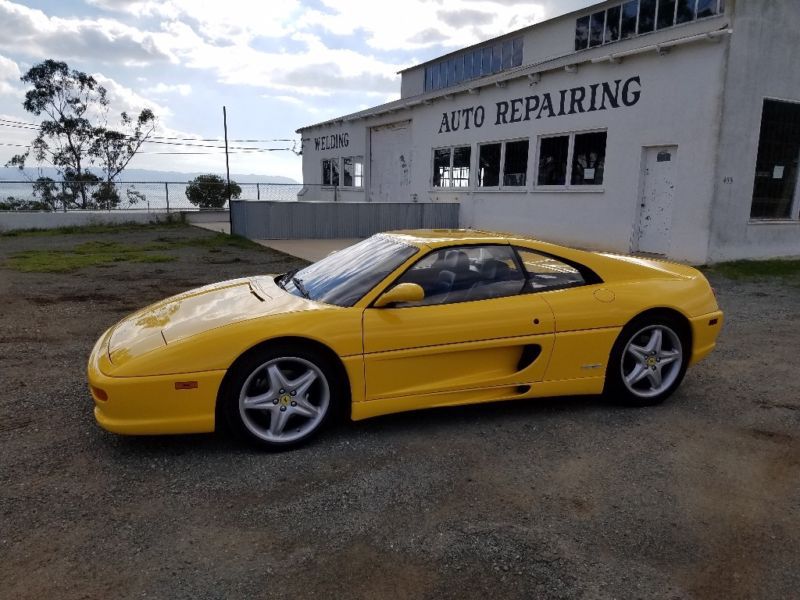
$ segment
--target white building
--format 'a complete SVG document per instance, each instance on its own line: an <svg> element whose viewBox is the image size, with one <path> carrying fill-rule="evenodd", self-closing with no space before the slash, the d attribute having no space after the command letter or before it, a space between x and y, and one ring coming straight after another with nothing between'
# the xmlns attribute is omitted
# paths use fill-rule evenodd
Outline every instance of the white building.
<svg viewBox="0 0 800 600"><path fill-rule="evenodd" d="M604 250L650 252L697 263L739 258L800 255L800 194L797 187L800 149L800 0L620 0L603 2L449 54L403 71L400 100L298 130L303 140L304 200L392 202L459 202L461 226L528 233L547 240Z"/></svg>

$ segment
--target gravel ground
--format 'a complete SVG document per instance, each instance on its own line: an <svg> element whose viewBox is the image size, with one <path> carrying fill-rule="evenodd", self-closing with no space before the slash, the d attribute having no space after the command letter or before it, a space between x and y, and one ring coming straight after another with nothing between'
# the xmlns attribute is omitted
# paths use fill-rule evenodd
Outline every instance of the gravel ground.
<svg viewBox="0 0 800 600"><path fill-rule="evenodd" d="M300 450L270 455L242 447L220 435L128 439L105 433L94 424L84 373L87 355L99 334L123 315L148 302L206 282L296 267L294 259L267 250L185 245L171 252L179 260L156 264L117 263L64 274L21 273L0 266L0 598L295 598L299 597L376 598L796 598L800 587L800 330L800 288L778 280L737 282L712 276L728 321L715 354L689 373L681 389L663 406L641 410L609 406L594 398L554 399L410 413L339 426ZM141 246L158 238L201 241L215 234L187 227L85 235L0 237L0 261L21 250L70 248L95 239Z"/></svg>

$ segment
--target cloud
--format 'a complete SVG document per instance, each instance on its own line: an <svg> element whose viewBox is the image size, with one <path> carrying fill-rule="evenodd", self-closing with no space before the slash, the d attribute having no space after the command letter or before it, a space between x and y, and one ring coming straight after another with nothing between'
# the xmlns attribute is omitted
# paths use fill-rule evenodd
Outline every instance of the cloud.
<svg viewBox="0 0 800 600"><path fill-rule="evenodd" d="M189 96L192 91L191 85L187 84L168 84L161 82L153 86L148 87L141 90L146 93L163 96L164 95L172 95Z"/></svg>
<svg viewBox="0 0 800 600"><path fill-rule="evenodd" d="M112 121L123 111L127 113L131 116L137 115L142 109L147 108L151 109L159 119L163 119L172 115L172 111L167 107L153 101L141 95L137 92L123 85L111 78L101 73L94 73L93 76L99 84L106 88L109 101L109 107L111 112L110 117Z"/></svg>
<svg viewBox="0 0 800 600"><path fill-rule="evenodd" d="M22 96L22 91L19 84L21 73L19 68L16 62L4 56L0 55L0 95Z"/></svg>
<svg viewBox="0 0 800 600"><path fill-rule="evenodd" d="M368 0L319 0L326 10L307 10L299 19L301 28L315 27L337 35L350 35L355 31L364 31L366 43L372 48L385 51L431 47L437 45L452 48L473 44L508 32L507 25L514 18L522 25L531 24L544 18L547 13L541 0L512 3L489 0L450 0L447 4L447 10L437 9L442 3L425 0L405 0L402 5L388 14L385 3ZM429 30L435 30L440 35L432 35Z"/></svg>
<svg viewBox="0 0 800 600"><path fill-rule="evenodd" d="M478 10L468 9L460 10L441 10L436 13L437 17L443 22L453 27L480 26L493 21L494 17L493 13Z"/></svg>
<svg viewBox="0 0 800 600"><path fill-rule="evenodd" d="M0 49L40 57L56 56L60 59L91 59L106 63L130 65L139 65L171 58L156 44L153 35L110 19L88 19L49 17L44 12L4 0L0 0Z"/></svg>

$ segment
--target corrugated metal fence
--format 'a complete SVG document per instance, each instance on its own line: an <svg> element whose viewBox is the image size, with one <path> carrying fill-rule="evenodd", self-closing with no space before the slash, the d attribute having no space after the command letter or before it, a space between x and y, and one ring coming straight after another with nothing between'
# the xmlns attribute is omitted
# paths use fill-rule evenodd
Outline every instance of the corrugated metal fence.
<svg viewBox="0 0 800 600"><path fill-rule="evenodd" d="M304 202L232 201L231 217L233 233L252 239L318 239L363 238L382 231L424 228L455 228L459 226L459 203L361 203L339 202Z"/></svg>

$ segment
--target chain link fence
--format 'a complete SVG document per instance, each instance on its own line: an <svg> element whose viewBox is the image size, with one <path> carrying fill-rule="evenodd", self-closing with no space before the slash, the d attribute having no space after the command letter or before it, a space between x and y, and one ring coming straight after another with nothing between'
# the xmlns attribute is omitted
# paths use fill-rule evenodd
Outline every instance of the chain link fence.
<svg viewBox="0 0 800 600"><path fill-rule="evenodd" d="M188 182L114 182L110 184L96 181L0 181L0 211L42 211L115 210L161 212L210 209L227 209L227 184L204 183L200 189L193 194L196 203L192 203L187 195ZM243 200L257 200L294 202L298 200L298 195L306 186L299 184L255 183L237 183L235 188L232 184L233 198Z"/></svg>

